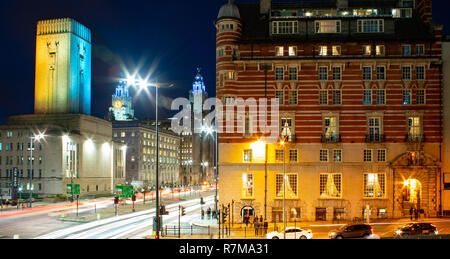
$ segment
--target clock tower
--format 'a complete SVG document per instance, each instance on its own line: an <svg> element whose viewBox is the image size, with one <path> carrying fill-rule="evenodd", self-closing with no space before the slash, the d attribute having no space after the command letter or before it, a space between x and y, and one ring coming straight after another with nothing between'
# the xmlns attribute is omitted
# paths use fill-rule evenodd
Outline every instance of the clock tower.
<svg viewBox="0 0 450 259"><path fill-rule="evenodd" d="M110 114L110 119L116 121L131 121L135 120L134 114L134 110L132 108L132 98L129 93L129 89L125 81L120 81L118 87L117 85L115 93L112 97L112 106L109 110Z"/></svg>

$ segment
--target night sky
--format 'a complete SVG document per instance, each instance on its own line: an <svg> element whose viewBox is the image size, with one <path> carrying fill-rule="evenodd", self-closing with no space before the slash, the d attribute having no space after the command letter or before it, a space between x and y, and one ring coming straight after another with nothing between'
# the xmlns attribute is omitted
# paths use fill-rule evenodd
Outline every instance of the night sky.
<svg viewBox="0 0 450 259"><path fill-rule="evenodd" d="M3 38L0 42L2 59L0 73L0 86L2 91L0 95L0 123L3 125L7 116L23 114L32 114L34 110L34 93L36 24L39 20L70 17L91 29L93 46L92 61L92 115L101 118L107 113L116 84L115 80L122 70L122 63L131 73L140 64L140 75L145 76L154 67L153 75L161 82L175 82L175 87L161 91L162 98L161 107L170 107L171 99L179 97L187 97L196 73L196 67L201 66L209 97L215 96L215 28L213 24L221 6L229 0L165 0L161 1L151 0L142 1L96 0L66 0L30 1L2 0L1 5L1 17L0 34ZM449 0L433 0L434 21L443 25L445 34L450 34ZM137 118L141 119L154 117L154 101L145 94L134 98L134 107ZM168 117L172 113L162 108L161 116ZM236 0L236 2L256 2L259 0ZM296 2L287 0L275 1L278 2Z"/></svg>

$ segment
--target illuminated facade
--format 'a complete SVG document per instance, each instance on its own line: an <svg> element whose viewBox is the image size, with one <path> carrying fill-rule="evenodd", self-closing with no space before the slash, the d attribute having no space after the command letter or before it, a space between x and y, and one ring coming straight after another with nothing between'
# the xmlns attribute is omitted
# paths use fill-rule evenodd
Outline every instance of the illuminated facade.
<svg viewBox="0 0 450 259"><path fill-rule="evenodd" d="M132 98L129 93L129 88L125 81L120 81L118 86L116 88L115 93L112 97L112 106L109 110L111 120L120 121L130 121L134 120L134 111L132 108Z"/></svg>
<svg viewBox="0 0 450 259"><path fill-rule="evenodd" d="M37 27L36 52L35 101L35 114L54 114L69 113L90 115L91 111L91 34L90 30L73 19L66 18L51 20L39 21Z"/></svg>
<svg viewBox="0 0 450 259"><path fill-rule="evenodd" d="M273 222L281 222L283 211L283 182L286 182L286 210L288 221L301 220L349 220L370 214L371 218L396 218L408 216L411 206L431 217L442 214L441 156L440 149L442 144L441 63L442 26L435 25L431 19L431 0L359 1L343 0L315 2L276 3L269 0L262 0L257 3L236 4L232 0L220 9L216 24L216 94L224 104L235 105L237 98L274 98L280 105L279 136L287 139L285 145L271 144L257 143L261 135L251 131L250 125L259 125L259 121L253 121L246 106L245 133L237 132L237 120L235 120L235 133L220 133L219 149L220 203L233 204L236 222L249 214L261 215ZM286 177L283 177L283 161L286 161Z"/></svg>

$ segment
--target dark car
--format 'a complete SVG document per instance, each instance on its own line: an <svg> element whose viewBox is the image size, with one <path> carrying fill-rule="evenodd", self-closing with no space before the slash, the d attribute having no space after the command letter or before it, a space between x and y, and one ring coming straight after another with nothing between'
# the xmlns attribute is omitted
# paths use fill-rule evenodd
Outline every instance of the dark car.
<svg viewBox="0 0 450 259"><path fill-rule="evenodd" d="M405 236L428 235L438 235L438 231L436 227L432 224L428 223L410 223L394 231L394 236L398 237Z"/></svg>
<svg viewBox="0 0 450 259"><path fill-rule="evenodd" d="M345 225L336 230L332 231L329 233L329 237L332 239L356 238L367 238L373 235L373 229L370 225L366 224L355 224L353 225Z"/></svg>

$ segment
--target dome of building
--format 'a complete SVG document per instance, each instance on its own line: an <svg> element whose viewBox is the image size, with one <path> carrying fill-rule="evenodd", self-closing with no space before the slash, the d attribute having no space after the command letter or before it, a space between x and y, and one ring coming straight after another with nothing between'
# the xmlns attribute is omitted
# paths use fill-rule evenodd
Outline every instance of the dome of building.
<svg viewBox="0 0 450 259"><path fill-rule="evenodd" d="M229 0L229 2L221 7L217 18L219 19L222 18L235 18L240 19L240 15L239 8L234 4L234 0Z"/></svg>

